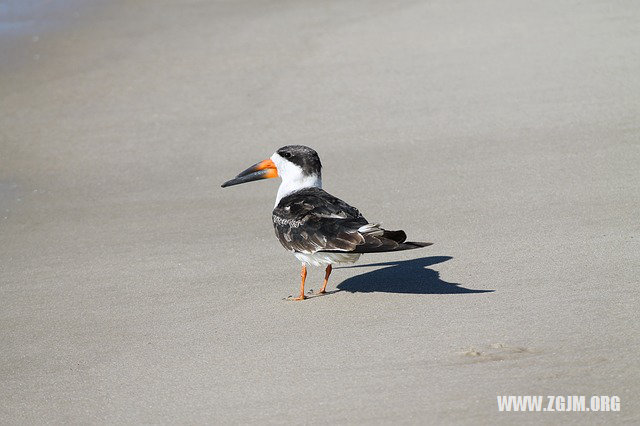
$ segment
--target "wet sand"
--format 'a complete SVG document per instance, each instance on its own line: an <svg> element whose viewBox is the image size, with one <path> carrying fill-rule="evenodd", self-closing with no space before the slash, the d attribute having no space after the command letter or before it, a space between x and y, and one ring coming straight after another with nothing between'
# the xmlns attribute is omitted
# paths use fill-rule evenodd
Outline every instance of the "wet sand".
<svg viewBox="0 0 640 426"><path fill-rule="evenodd" d="M3 39L0 75L0 423L408 423L630 423L640 417L639 307L640 103L640 9L636 3L471 1L451 2L196 2L119 0L81 11L69 26ZM335 268L327 295L296 304L283 299L297 291L299 266L274 238L270 217L278 182L268 181L221 189L218 185L285 144L314 146L323 160L325 189L359 208L367 218L435 244L419 251L363 257L354 268ZM617 395L622 399L619 413L499 413L496 395ZM318 289L324 273L311 269L307 288Z"/></svg>

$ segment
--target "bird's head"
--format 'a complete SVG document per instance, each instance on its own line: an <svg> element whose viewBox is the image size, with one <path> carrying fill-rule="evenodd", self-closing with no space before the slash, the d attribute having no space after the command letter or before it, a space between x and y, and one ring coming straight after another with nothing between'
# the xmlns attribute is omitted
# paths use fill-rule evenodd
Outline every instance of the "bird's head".
<svg viewBox="0 0 640 426"><path fill-rule="evenodd" d="M257 180L279 177L282 178L281 190L288 193L307 187L321 187L321 163L317 152L311 148L301 145L288 145L277 150L270 158L255 164L239 174L234 178L222 184L222 187L226 187Z"/></svg>

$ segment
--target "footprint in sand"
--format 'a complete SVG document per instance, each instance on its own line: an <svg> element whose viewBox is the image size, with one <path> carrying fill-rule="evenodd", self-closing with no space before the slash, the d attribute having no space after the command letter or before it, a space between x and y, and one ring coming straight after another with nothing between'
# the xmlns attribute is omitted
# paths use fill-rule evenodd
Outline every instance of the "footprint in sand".
<svg viewBox="0 0 640 426"><path fill-rule="evenodd" d="M475 347L467 348L460 353L464 357L464 361L468 363L476 363L511 360L535 355L540 353L540 351L535 349L521 346L512 346L502 343L495 343L481 347Z"/></svg>

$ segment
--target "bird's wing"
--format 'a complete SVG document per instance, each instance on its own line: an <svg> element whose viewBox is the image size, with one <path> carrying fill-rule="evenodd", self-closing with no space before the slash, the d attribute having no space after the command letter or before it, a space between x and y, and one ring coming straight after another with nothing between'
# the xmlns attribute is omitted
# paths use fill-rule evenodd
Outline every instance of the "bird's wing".
<svg viewBox="0 0 640 426"><path fill-rule="evenodd" d="M426 242L407 242L405 232L401 230L395 231L391 231L380 228L379 224L368 224L358 229L358 232L364 237L364 243L358 245L350 252L357 253L372 253L409 250L428 246L433 244ZM322 250L333 252L338 250Z"/></svg>
<svg viewBox="0 0 640 426"><path fill-rule="evenodd" d="M308 188L296 192L283 198L273 211L272 218L276 235L283 246L288 250L305 253L313 253L324 250L353 251L357 245L365 243L365 239L357 230L368 222L356 208L318 188Z"/></svg>
<svg viewBox="0 0 640 426"><path fill-rule="evenodd" d="M422 247L429 243L405 243L406 235L403 231L388 231L380 228L379 224L370 224L356 208L318 188L307 188L283 198L273 212L273 222L276 235L283 246L288 250L305 253L314 253L319 251L360 253L394 251Z"/></svg>

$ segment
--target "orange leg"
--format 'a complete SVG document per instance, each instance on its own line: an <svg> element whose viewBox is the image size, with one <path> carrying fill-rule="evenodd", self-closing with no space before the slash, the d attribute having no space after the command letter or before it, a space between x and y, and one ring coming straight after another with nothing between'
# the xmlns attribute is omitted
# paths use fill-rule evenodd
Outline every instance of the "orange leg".
<svg viewBox="0 0 640 426"><path fill-rule="evenodd" d="M297 301L304 300L306 297L304 293L304 286L307 274L306 266L304 263L302 266L301 276L301 280L300 293L299 297L294 298L293 300Z"/></svg>
<svg viewBox="0 0 640 426"><path fill-rule="evenodd" d="M333 265L329 264L326 269L325 277L322 289L320 290L319 294L326 293L326 288L328 281L330 275L332 271L332 266Z"/></svg>

